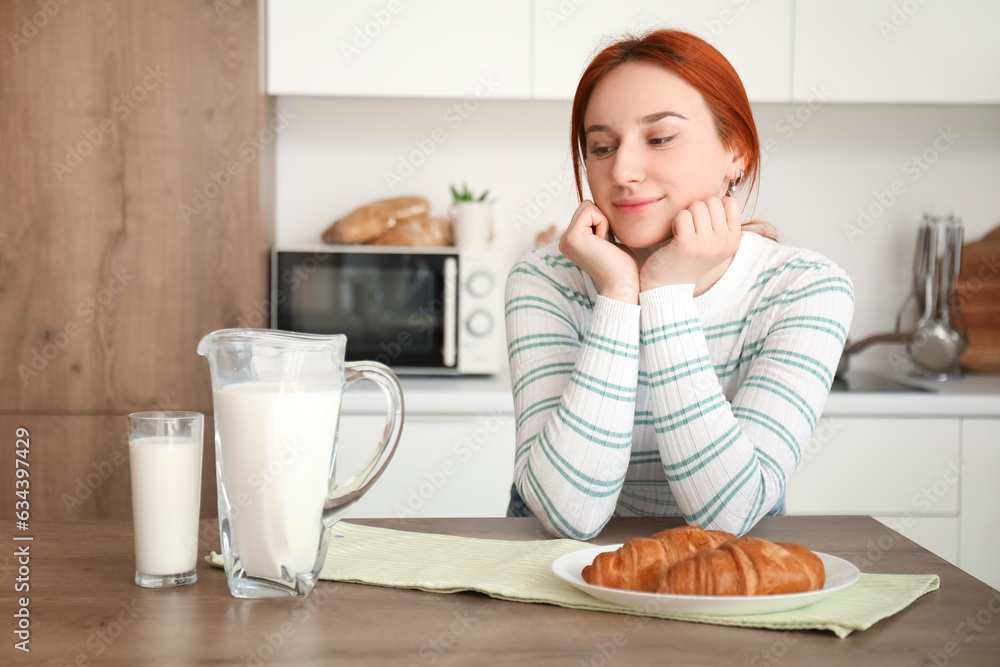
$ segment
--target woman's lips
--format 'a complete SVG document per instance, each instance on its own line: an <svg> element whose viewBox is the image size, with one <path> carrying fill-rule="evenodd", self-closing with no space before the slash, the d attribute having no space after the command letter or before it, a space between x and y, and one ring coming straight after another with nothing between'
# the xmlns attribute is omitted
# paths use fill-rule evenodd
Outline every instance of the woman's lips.
<svg viewBox="0 0 1000 667"><path fill-rule="evenodd" d="M660 200L660 198L635 198L633 199L624 199L613 202L613 204L620 213L627 215L631 215L641 213L649 208Z"/></svg>

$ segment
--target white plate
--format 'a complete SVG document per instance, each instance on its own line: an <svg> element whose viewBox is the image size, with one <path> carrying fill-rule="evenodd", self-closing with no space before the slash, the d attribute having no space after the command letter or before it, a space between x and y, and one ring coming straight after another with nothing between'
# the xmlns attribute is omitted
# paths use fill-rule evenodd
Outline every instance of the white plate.
<svg viewBox="0 0 1000 667"><path fill-rule="evenodd" d="M848 561L823 553L815 552L823 562L826 574L825 586L821 589L802 593L755 596L705 596L661 594L618 589L588 584L582 577L582 571L585 566L590 565L599 553L616 550L623 545L617 544L581 550L564 555L553 561L552 570L558 577L582 591L600 600L640 610L684 614L715 615L721 616L761 614L797 609L814 603L854 583L860 576L860 570Z"/></svg>

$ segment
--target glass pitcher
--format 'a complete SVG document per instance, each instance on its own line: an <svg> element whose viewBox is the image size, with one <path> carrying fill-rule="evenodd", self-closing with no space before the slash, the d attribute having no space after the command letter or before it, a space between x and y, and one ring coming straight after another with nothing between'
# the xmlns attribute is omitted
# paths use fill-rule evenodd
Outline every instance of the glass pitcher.
<svg viewBox="0 0 1000 667"><path fill-rule="evenodd" d="M205 356L210 366L213 395L220 532L225 570L231 593L237 597L303 597L313 588L325 561L331 526L371 487L384 470L396 449L403 422L403 397L397 377L384 365L368 361L344 363L347 336L303 334L265 329L223 329L204 336L197 348L198 354ZM373 380L382 390L388 403L384 436L360 471L339 485L334 480L342 392L351 384L362 379Z"/></svg>

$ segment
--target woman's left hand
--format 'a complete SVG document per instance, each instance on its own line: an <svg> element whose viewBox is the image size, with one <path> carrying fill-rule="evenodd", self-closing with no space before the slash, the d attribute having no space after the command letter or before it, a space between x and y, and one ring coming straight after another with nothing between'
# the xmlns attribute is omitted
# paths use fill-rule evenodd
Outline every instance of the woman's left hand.
<svg viewBox="0 0 1000 667"><path fill-rule="evenodd" d="M696 201L687 209L680 212L673 221L673 235L669 243L652 254L643 264L639 274L640 292L667 285L680 284L694 284L696 296L708 290L725 272L739 247L742 221L740 201L730 195L722 198L712 197L705 201Z"/></svg>

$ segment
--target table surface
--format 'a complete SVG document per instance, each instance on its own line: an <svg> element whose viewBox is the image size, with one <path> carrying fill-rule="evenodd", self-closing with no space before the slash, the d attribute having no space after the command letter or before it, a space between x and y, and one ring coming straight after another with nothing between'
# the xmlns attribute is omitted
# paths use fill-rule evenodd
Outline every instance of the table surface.
<svg viewBox="0 0 1000 667"><path fill-rule="evenodd" d="M1000 665L1000 593L869 517L793 517L765 517L750 534L777 541L793 541L849 560L871 573L936 573L942 585L894 616L842 640L825 631L785 632L663 620L497 600L477 593L442 594L322 581L306 599L241 600L230 596L223 571L199 561L197 584L177 589L149 590L135 586L132 528L129 522L65 522L32 524L28 532L16 532L12 522L0 522L8 536L31 537L31 541L13 541L0 559L0 612L6 620L0 663L51 665L458 665L494 664L591 666L665 664L696 665L893 665ZM535 519L388 519L351 521L397 529L505 539L540 539L542 527ZM615 543L682 524L678 519L613 519L594 543ZM16 649L11 623L21 597L29 597L30 654ZM203 521L200 555L219 549L217 521ZM11 553L26 544L31 554L26 575ZM15 592L19 578L31 585L28 592Z"/></svg>

